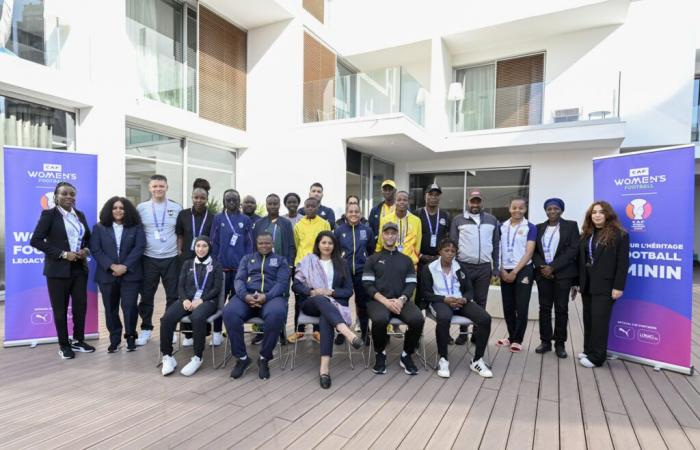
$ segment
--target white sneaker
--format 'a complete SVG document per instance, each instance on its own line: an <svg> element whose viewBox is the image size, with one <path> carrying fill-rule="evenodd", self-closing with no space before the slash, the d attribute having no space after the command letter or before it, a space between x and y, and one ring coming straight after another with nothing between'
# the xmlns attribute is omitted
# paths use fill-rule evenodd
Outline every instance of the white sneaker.
<svg viewBox="0 0 700 450"><path fill-rule="evenodd" d="M581 360L579 359L587 358L587 355L585 353L581 352L582 353L578 353L577 358L577 359Z"/></svg>
<svg viewBox="0 0 700 450"><path fill-rule="evenodd" d="M172 356L164 355L162 359L162 375L165 376L169 375L174 372L175 369L177 365L176 359Z"/></svg>
<svg viewBox="0 0 700 450"><path fill-rule="evenodd" d="M141 330L136 341L135 340L137 346L143 346L147 344L151 337L152 331L153 330Z"/></svg>
<svg viewBox="0 0 700 450"><path fill-rule="evenodd" d="M223 337L222 332L214 332L211 339L211 345L215 346L219 346L223 344Z"/></svg>
<svg viewBox="0 0 700 450"><path fill-rule="evenodd" d="M193 345L193 338L183 338L182 342L182 346L185 347L192 347Z"/></svg>
<svg viewBox="0 0 700 450"><path fill-rule="evenodd" d="M188 364L181 369L180 373L185 376L191 376L199 369L202 364L202 359L196 356L193 356Z"/></svg>
<svg viewBox="0 0 700 450"><path fill-rule="evenodd" d="M445 358L441 357L438 363L438 367L437 374L440 377L445 378L450 378L449 363Z"/></svg>
<svg viewBox="0 0 700 450"><path fill-rule="evenodd" d="M491 378L493 375L492 371L489 368L485 363L481 357L478 361L473 361L470 365L470 369L478 374L482 377L487 378Z"/></svg>
<svg viewBox="0 0 700 450"><path fill-rule="evenodd" d="M596 366L586 357L582 358L579 361L581 365L587 368L593 368Z"/></svg>

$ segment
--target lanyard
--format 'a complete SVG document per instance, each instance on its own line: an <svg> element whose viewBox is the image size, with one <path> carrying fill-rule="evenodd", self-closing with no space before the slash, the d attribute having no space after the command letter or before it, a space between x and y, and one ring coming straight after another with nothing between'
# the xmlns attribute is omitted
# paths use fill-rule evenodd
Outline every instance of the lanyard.
<svg viewBox="0 0 700 450"><path fill-rule="evenodd" d="M451 296L455 295L455 291L454 286L455 277L450 272L450 286L448 286L448 282L447 278L441 268L441 270L440 271L444 281L445 287L445 289L449 292L447 293Z"/></svg>
<svg viewBox="0 0 700 450"><path fill-rule="evenodd" d="M208 217L208 210L205 210L205 215L202 221L201 225L197 234L195 234L195 220L194 216L195 212L193 207L192 212L192 226L193 240L202 235L203 230L207 219Z"/></svg>
<svg viewBox="0 0 700 450"><path fill-rule="evenodd" d="M167 201L168 203L167 197L164 203L164 207L160 225L159 225L156 214L154 203L152 200L151 202L153 218L156 229L160 232L164 231L165 221L165 217L167 209Z"/></svg>
<svg viewBox="0 0 700 450"><path fill-rule="evenodd" d="M233 234L238 235L229 217L227 212L224 212L225 217L228 223Z"/></svg>
<svg viewBox="0 0 700 450"><path fill-rule="evenodd" d="M424 208L423 210L425 214L428 223L429 231L431 236L437 236L439 230L440 218L440 211L439 208L437 212L436 223L435 232L433 232L432 223L431 225L430 217L426 209Z"/></svg>
<svg viewBox="0 0 700 450"><path fill-rule="evenodd" d="M515 240L516 239L519 228L523 225L522 222L518 224L515 230L512 241L510 238L511 226L511 224L509 220L508 223L508 227L507 240L506 244L509 246L507 248L509 252L513 252Z"/></svg>
<svg viewBox="0 0 700 450"><path fill-rule="evenodd" d="M407 216L403 219L398 218L399 234L399 244L402 246L405 242L406 235L408 231L408 216ZM406 222L406 230L402 231L402 226L404 219Z"/></svg>
<svg viewBox="0 0 700 450"><path fill-rule="evenodd" d="M274 246L276 241L276 237L277 229L278 228L277 223L273 223L272 239L273 243L273 252L274 250Z"/></svg>
<svg viewBox="0 0 700 450"><path fill-rule="evenodd" d="M594 234L591 234L591 237L589 238L588 245L588 251L590 259L591 265L594 263L594 259L593 252L594 251L593 246L593 242ZM600 241L596 241L595 248L597 249L599 242Z"/></svg>
<svg viewBox="0 0 700 450"><path fill-rule="evenodd" d="M72 214L68 212L64 212L61 208L59 210L65 219L78 234L78 242L75 250L76 252L80 250L80 246L83 238L85 229L80 221L76 215L77 226L73 219Z"/></svg>
<svg viewBox="0 0 700 450"><path fill-rule="evenodd" d="M203 289L206 285L208 277L213 268L211 264L207 265L204 279L202 285L200 286L198 279L197 273L196 266L195 262L193 261L193 272L195 286L197 291L203 290Z"/></svg>
<svg viewBox="0 0 700 450"><path fill-rule="evenodd" d="M355 264L356 244L355 227L356 226L352 225L351 224L352 230L353 241L352 262L352 272L354 276L356 271L355 266Z"/></svg>
<svg viewBox="0 0 700 450"><path fill-rule="evenodd" d="M550 252L552 241L554 236L559 230L560 224L558 223L555 229L550 236L550 237L546 245L545 246L545 250L546 252ZM544 242L544 238L543 236L543 240ZM545 231L546 233L546 228Z"/></svg>

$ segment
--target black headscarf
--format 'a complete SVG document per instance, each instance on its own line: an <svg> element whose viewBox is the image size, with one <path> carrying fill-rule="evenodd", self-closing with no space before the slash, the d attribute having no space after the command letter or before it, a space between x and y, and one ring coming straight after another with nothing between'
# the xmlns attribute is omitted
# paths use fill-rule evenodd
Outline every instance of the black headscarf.
<svg viewBox="0 0 700 450"><path fill-rule="evenodd" d="M195 247L198 242L202 241L206 242L208 249L207 253L204 257L200 257L195 253L195 261L201 264L202 263L206 261L210 256L212 248L210 238L205 235L201 235L195 239Z"/></svg>

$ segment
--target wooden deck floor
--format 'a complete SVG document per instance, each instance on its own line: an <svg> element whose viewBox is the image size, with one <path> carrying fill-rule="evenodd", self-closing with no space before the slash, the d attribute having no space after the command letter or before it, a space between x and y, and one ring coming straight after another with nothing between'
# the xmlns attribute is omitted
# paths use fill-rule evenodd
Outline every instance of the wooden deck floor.
<svg viewBox="0 0 700 450"><path fill-rule="evenodd" d="M0 349L0 448L212 448L319 448L328 449L451 448L519 449L536 448L598 449L619 448L673 449L700 448L700 375L690 377L617 360L595 370L581 368L572 356L582 349L581 309L579 301L570 311L569 359L559 360L551 352L543 357L533 352L538 342L537 322L529 323L524 352L516 354L497 349L492 343L505 332L503 320L495 321L491 338L494 378L485 380L467 370L468 363L463 347L451 347L451 378L445 381L429 370L409 378L397 365L397 353L391 354L388 374L379 377L357 363L352 371L344 355L336 355L333 362L333 387L326 392L318 387L318 347L306 341L293 371L273 365L271 381L258 381L256 370L251 370L240 380L229 379L230 362L225 370L213 370L207 349L204 367L190 379L176 373L165 379L155 367L156 340L133 353L106 354L107 339L100 339L96 355L78 354L74 361L59 361L54 344L30 348ZM700 368L700 284L694 284L693 364ZM427 337L428 359L432 360L435 350L433 327L428 320ZM180 367L190 359L187 349L177 355ZM393 339L393 350L398 350L398 339Z"/></svg>

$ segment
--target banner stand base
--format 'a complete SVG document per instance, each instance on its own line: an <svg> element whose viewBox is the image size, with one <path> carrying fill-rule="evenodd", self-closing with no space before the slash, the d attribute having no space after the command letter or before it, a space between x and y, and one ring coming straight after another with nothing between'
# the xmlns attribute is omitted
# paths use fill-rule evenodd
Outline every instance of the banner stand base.
<svg viewBox="0 0 700 450"><path fill-rule="evenodd" d="M617 359L623 359L628 361L652 366L656 372L664 369L676 372L690 376L694 374L694 366L686 367L665 363L658 361L622 353L608 350L608 359L612 360Z"/></svg>
<svg viewBox="0 0 700 450"><path fill-rule="evenodd" d="M36 348L40 344L54 344L58 342L58 337L46 337L48 338L28 339L5 341L3 343L3 347L7 348L12 347L24 346L28 346L31 348ZM85 340L99 340L99 333L89 333L85 335Z"/></svg>

